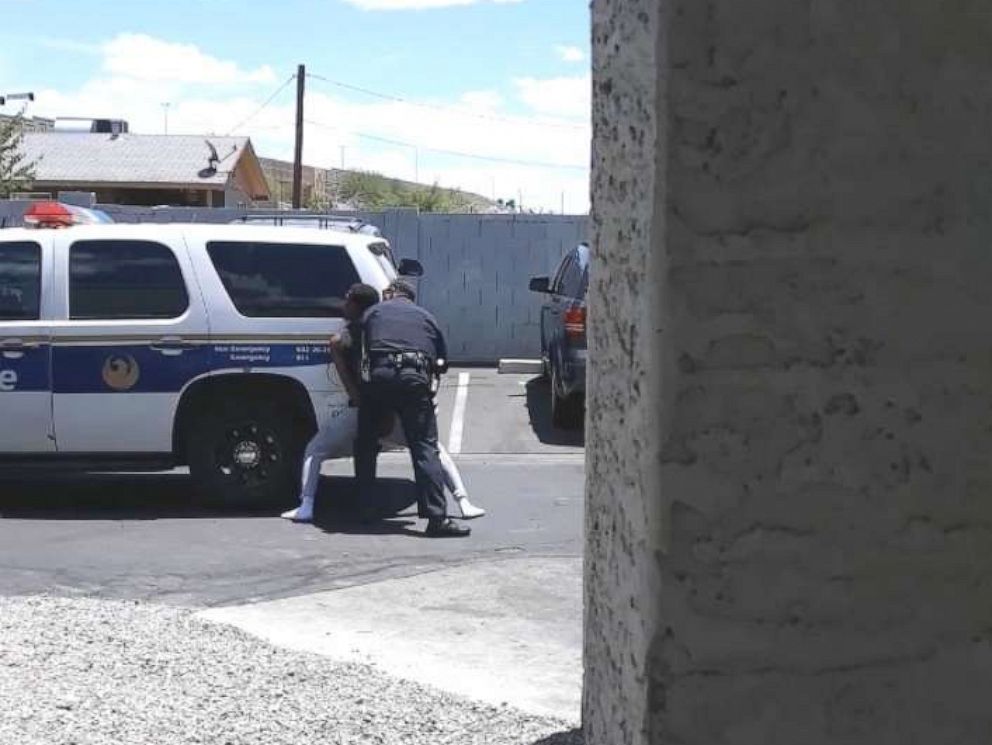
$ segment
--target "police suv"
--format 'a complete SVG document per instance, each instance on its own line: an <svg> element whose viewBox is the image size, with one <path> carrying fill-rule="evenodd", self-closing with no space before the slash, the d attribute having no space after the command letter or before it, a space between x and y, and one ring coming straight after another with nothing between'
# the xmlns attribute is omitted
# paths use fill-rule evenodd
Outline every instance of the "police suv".
<svg viewBox="0 0 992 745"><path fill-rule="evenodd" d="M296 494L301 449L319 424L354 421L341 415L348 401L330 362L328 336L342 328L343 297L352 283L365 282L381 290L399 275L386 240L355 229L198 224L108 224L100 214L50 202L33 206L24 217L30 228L0 229L0 463L18 467L30 464L82 469L159 469L186 464L204 496L228 502L261 502ZM406 274L419 275L419 263L406 261L399 266Z"/></svg>

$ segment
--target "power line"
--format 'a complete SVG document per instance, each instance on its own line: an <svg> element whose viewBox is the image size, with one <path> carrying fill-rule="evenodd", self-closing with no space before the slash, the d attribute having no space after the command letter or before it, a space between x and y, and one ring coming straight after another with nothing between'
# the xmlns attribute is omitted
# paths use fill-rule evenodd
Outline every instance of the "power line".
<svg viewBox="0 0 992 745"><path fill-rule="evenodd" d="M268 97L262 105L246 118L238 124L230 129L224 136L228 136L239 129L253 119L270 105L275 98L292 82L298 77L294 73L283 83L277 88L273 94Z"/></svg>
<svg viewBox="0 0 992 745"><path fill-rule="evenodd" d="M347 131L335 126L307 119L306 124L370 140L403 147L446 155L483 161L530 167L536 167L554 169L587 170L587 166L506 158L495 156L490 156L451 150L422 146L417 144L383 137L366 133Z"/></svg>
<svg viewBox="0 0 992 745"><path fill-rule="evenodd" d="M254 126L250 129L252 133L292 130L294 126L292 122L287 123L275 124L261 126Z"/></svg>
<svg viewBox="0 0 992 745"><path fill-rule="evenodd" d="M425 109L440 111L483 120L529 126L576 130L584 130L586 126L578 123L532 121L516 118L491 115L461 110L455 107L425 103L390 94L380 92L330 79L314 73L310 73L306 76L340 88L385 100L401 103Z"/></svg>

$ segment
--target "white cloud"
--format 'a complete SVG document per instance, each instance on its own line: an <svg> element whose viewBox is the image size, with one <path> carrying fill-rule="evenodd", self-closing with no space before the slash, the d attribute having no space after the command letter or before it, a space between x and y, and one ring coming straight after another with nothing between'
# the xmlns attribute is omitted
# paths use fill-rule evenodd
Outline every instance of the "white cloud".
<svg viewBox="0 0 992 745"><path fill-rule="evenodd" d="M585 52L577 46L557 45L555 51L561 60L567 62L576 63L583 62L586 58Z"/></svg>
<svg viewBox="0 0 992 745"><path fill-rule="evenodd" d="M372 170L394 177L461 188L489 196L518 199L522 193L524 207L559 212L564 191L566 209L575 213L588 210L589 112L561 93L562 100L544 102L528 115L515 114L510 102L493 90L470 90L452 99L432 101L439 109L396 101L359 101L315 80L308 86L304 154L306 164L324 167L339 167L343 148L346 167ZM148 80L149 71L128 69L114 74L102 73L75 90L41 90L28 113L43 116L76 116L127 119L133 133L162 133L164 126L163 101L169 101L169 132L175 134L224 134L257 111L269 90L216 87L206 89L187 80ZM236 133L250 136L259 155L287 159L292 158L294 109L293 90L289 87ZM567 84L529 79L526 84L516 83L521 96L545 89L566 89L580 97L581 80ZM436 151L476 154L518 163L461 157ZM527 166L527 162L557 164L562 167ZM199 58L201 51L192 46L191 53ZM104 44L101 55L110 56Z"/></svg>
<svg viewBox="0 0 992 745"><path fill-rule="evenodd" d="M587 75L575 77L563 77L546 79L522 78L514 81L521 99L537 112L560 117L580 117L587 120L591 114L591 76Z"/></svg>
<svg viewBox="0 0 992 745"><path fill-rule="evenodd" d="M208 84L255 83L273 82L275 78L273 70L266 65L253 70L243 70L234 62L221 60L204 53L195 45L168 42L142 34L123 33L101 46L103 70L111 75L152 82L157 81L176 83Z"/></svg>
<svg viewBox="0 0 992 745"><path fill-rule="evenodd" d="M344 0L345 2L364 10L380 11L387 10L414 10L433 9L446 7L474 5L484 2L493 2L499 4L512 4L524 1L522 0Z"/></svg>
<svg viewBox="0 0 992 745"><path fill-rule="evenodd" d="M588 172L590 135L589 121L573 126L558 119L513 116L501 108L491 108L493 101L484 96L477 106L468 106L463 95L460 107L445 110L429 109L398 102L356 103L314 92L309 96L307 120L325 126L308 125L305 135L306 159L316 165L338 167L343 144L347 167L379 172L390 176L468 190L487 196L518 199L521 191L525 207L559 212L564 191L567 210L581 213L588 209ZM292 151L291 131L279 134L279 142L269 142L259 133L260 150L289 157ZM371 137L409 143L416 147L379 142ZM492 160L454 156L451 152L485 156ZM286 108L284 121L291 121L291 108ZM537 164L558 164L562 167L545 167Z"/></svg>
<svg viewBox="0 0 992 745"><path fill-rule="evenodd" d="M497 91L469 91L460 96L460 103L463 104L467 111L472 112L480 110L485 111L493 111L500 108L504 102L503 98Z"/></svg>

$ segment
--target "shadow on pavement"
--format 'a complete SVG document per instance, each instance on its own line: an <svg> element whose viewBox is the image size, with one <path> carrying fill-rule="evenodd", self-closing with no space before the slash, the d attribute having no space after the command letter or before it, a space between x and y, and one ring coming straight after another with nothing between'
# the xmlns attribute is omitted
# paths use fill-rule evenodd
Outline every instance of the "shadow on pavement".
<svg viewBox="0 0 992 745"><path fill-rule="evenodd" d="M323 517L316 517L313 524L325 533L331 535L337 534L360 535L402 535L418 537L424 537L423 531L415 529L416 521L414 514L413 519L381 519L370 521L364 521L348 516L340 516L331 518Z"/></svg>
<svg viewBox="0 0 992 745"><path fill-rule="evenodd" d="M583 739L581 729L574 729L566 732L556 733L532 743L532 745L583 745Z"/></svg>
<svg viewBox="0 0 992 745"><path fill-rule="evenodd" d="M51 475L32 474L0 476L0 518L43 520L141 520L225 517L272 518L294 503L257 506L213 505L197 498L188 475L175 473L56 474ZM317 518L335 523L352 513L354 500L354 483L352 479L322 477L317 499ZM383 517L396 515L415 503L414 483L403 479L380 478L378 484L379 508L375 511Z"/></svg>
<svg viewBox="0 0 992 745"><path fill-rule="evenodd" d="M324 532L330 534L385 535L395 534L421 536L421 532L409 528L416 525L416 495L415 484L409 480L379 477L377 481L373 504L368 500L359 500L354 479L322 479L321 488L317 497L313 524Z"/></svg>
<svg viewBox="0 0 992 745"><path fill-rule="evenodd" d="M582 447L586 444L583 430L566 430L553 427L551 416L551 398L550 383L545 379L536 377L526 383L526 397L531 426L540 441L545 444L563 446Z"/></svg>
<svg viewBox="0 0 992 745"><path fill-rule="evenodd" d="M229 513L225 509L198 504L193 496L189 477L181 474L68 474L46 475L32 473L28 475L4 476L0 481L0 516L6 519L54 519L61 520L154 519L162 517L203 517Z"/></svg>

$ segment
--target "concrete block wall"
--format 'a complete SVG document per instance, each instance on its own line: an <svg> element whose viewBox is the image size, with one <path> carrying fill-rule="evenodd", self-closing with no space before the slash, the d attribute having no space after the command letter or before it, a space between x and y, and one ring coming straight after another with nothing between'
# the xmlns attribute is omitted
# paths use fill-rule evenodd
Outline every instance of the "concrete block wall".
<svg viewBox="0 0 992 745"><path fill-rule="evenodd" d="M551 274L563 256L585 238L585 218L545 216L516 216L440 215L420 215L419 257L425 268L425 276L420 284L421 300L425 306L435 311L448 339L452 357L466 361L491 361L506 357L538 357L540 352L540 312L542 297L528 291L530 276Z"/></svg>
<svg viewBox="0 0 992 745"><path fill-rule="evenodd" d="M983 743L992 731L987 692L992 684L992 358L990 342L992 244L992 92L992 29L978 3L868 3L708 0L595 0L593 236L598 273L593 283L588 442L585 726L588 744L709 745Z"/></svg>
<svg viewBox="0 0 992 745"><path fill-rule="evenodd" d="M397 258L418 258L425 267L425 275L418 283L419 301L436 315L447 336L453 362L492 363L503 357L538 357L540 350L540 309L543 297L527 291L530 276L551 273L565 253L586 238L587 220L585 216L420 214L415 210L389 210L381 212L339 213L343 217L358 217L378 226L391 245ZM101 205L117 222L194 222L227 223L245 214L242 209L149 208L120 205ZM0 220L18 221L27 203L0 201Z"/></svg>

